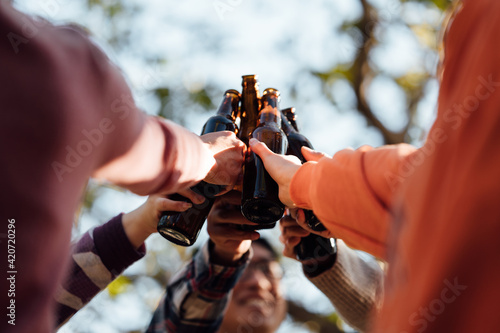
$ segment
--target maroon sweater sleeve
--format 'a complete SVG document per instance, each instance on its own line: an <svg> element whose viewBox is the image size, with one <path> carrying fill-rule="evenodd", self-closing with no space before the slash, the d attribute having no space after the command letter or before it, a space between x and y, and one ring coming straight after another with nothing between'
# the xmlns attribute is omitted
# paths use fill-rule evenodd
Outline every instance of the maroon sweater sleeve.
<svg viewBox="0 0 500 333"><path fill-rule="evenodd" d="M2 158L0 165L0 237L7 234L7 221L15 221L15 252L15 259L10 270L7 266L7 257L0 261L0 289L4 291L0 300L0 307L4 309L13 304L13 325L4 320L0 321L0 332L52 332L55 320L53 296L65 272L66 262L63 257L69 253L72 220L86 183L91 175L107 180L141 194L160 191L175 192L178 188L201 180L214 162L208 151L195 135L171 123L147 116L136 108L126 83L119 71L82 31L73 27L56 27L44 21L31 18L13 9L9 1L0 1L0 89L0 134L0 154ZM15 271L15 297L6 296L11 284L7 281L7 271ZM0 253L8 253L7 242L0 238Z"/></svg>
<svg viewBox="0 0 500 333"><path fill-rule="evenodd" d="M62 324L86 304L129 266L136 261L142 258L145 254L145 248L144 243L137 251L130 243L122 226L122 213L112 219L107 223L84 234L72 247L69 274L56 293L57 309L57 325Z"/></svg>

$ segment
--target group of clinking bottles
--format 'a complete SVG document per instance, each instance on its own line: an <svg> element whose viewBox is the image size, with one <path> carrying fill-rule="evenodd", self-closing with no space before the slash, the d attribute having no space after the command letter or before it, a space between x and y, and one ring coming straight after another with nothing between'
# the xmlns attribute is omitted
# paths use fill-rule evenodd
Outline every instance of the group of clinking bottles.
<svg viewBox="0 0 500 333"><path fill-rule="evenodd" d="M306 137L298 132L295 108L279 109L280 95L279 90L272 88L265 89L261 98L257 75L244 75L242 82L242 94L233 89L227 90L215 116L210 117L203 127L201 135L221 131L233 131L247 146L250 139L254 138L266 144L269 149L275 153L293 155L305 162L301 152L301 146L313 147ZM249 151L245 159L243 183L240 189L242 193L241 212L249 221L257 223L240 226L245 230L272 229L285 213L285 208L278 198L279 187L266 170L260 157ZM190 189L208 199L201 204L196 205L184 212L164 212L158 224L158 230L161 235L173 243L184 246L190 246L194 244L218 194L222 191L223 187L202 181ZM333 242L314 233L302 239L295 249L297 259L303 260L335 252ZM324 227L312 211L304 211L308 226L316 231L324 231ZM172 195L171 200L190 201L179 194ZM239 121L239 127L235 124Z"/></svg>

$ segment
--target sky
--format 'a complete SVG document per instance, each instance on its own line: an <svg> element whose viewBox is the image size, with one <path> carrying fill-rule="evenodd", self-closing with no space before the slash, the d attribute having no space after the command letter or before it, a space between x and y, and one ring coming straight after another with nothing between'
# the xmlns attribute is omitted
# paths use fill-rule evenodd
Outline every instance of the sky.
<svg viewBox="0 0 500 333"><path fill-rule="evenodd" d="M335 106L323 96L321 83L311 72L328 70L351 59L358 47L356 33L340 31L343 23L358 19L362 11L358 1L332 0L301 1L297 0L217 0L213 1L127 0L122 2L140 9L112 24L107 16L97 8L89 9L86 1L52 0L14 1L20 10L41 16L53 22L76 22L91 30L95 41L120 68L132 88L136 102L147 113L156 114L161 104L151 92L155 87L166 86L175 91L195 92L205 85L215 87L211 93L214 100L219 101L224 90L233 88L241 91L241 75L259 74L260 88L274 87L281 91L281 107L297 107L299 127L317 149L330 155L346 147L356 148L364 144L379 146L384 142L378 131L366 125L366 120L355 111L355 95L346 81L339 80L330 89L337 102ZM376 76L368 92L370 103L376 114L389 129L398 130L405 124L405 97L391 78L412 71L434 71L437 60L436 55L422 48L422 43L403 23L439 25L440 13L433 8L412 4L401 5L398 0L371 0L381 16L389 23L376 32L381 43L372 53L372 61L382 74ZM104 293L89 308L76 316L61 332L118 332L141 328L148 323L151 309L162 293L162 287L146 275L154 275L159 265L164 269L177 270L183 259L159 236L152 236L146 244L152 254L130 268L126 274L141 276L133 291L113 299ZM81 215L74 236L120 213L129 211L141 204L146 198L104 187L91 212ZM302 276L298 262L285 259L284 264L288 272L284 282L291 299L305 303L308 308L326 314L334 310L329 301ZM434 79L428 85L415 117L422 128L428 128L435 117L438 84ZM185 109L182 97L173 98L174 111L183 118L183 125L197 134L211 113L196 107ZM122 48L112 45L107 41L117 31L128 31L128 44ZM277 229L264 232L279 247ZM196 244L200 245L208 238L205 230ZM291 322L287 321L279 332L290 331ZM294 326L294 332L309 332L306 328ZM160 63L144 59L166 59ZM104 0L108 4L114 4L113 0Z"/></svg>

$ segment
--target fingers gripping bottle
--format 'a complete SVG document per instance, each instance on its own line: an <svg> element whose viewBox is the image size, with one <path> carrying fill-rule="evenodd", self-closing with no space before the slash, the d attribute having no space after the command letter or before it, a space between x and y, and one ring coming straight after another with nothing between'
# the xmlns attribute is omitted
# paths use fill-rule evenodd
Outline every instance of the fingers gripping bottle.
<svg viewBox="0 0 500 333"><path fill-rule="evenodd" d="M283 115L282 120L282 127L288 138L288 144L287 155L293 155L299 158L303 164L306 161L301 152L301 148L304 146L313 149L312 145L306 137L298 132L298 129L296 121L295 108L291 108L282 110ZM335 252L334 240L327 239L315 234L311 234L303 238L295 248L297 259L301 261L312 258L316 258L327 255L333 255ZM322 231L327 230L311 210L304 210L306 221L309 227L316 231Z"/></svg>
<svg viewBox="0 0 500 333"><path fill-rule="evenodd" d="M158 232L165 238L178 245L189 246L194 244L215 200L215 196L225 187L214 184L210 184L203 181L191 188L197 194L203 195L206 199L203 203L196 205L183 212L173 212L171 211L163 212L159 221L157 228ZM238 110L240 99L240 95L238 91L230 89L225 92L219 108L216 114L208 119L202 130L202 135L213 132L224 131L238 132L235 124L235 120ZM170 198L173 200L190 202L190 200L179 194L175 194Z"/></svg>

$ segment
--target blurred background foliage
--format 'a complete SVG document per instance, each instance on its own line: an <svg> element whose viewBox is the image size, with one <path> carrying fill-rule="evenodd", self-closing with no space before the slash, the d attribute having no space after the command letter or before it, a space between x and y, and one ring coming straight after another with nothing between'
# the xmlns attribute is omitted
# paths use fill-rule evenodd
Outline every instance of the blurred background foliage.
<svg viewBox="0 0 500 333"><path fill-rule="evenodd" d="M447 0L335 0L306 3L299 1L206 1L72 0L14 1L20 9L42 16L54 22L76 22L91 32L95 40L122 69L131 86L137 103L148 113L166 117L198 133L204 122L215 110L225 89L239 88L241 74L259 73L263 83L281 89L283 107L296 106L302 131L314 144L317 149L331 154L346 146L357 147L362 144L378 145L403 142L420 145L434 118L438 86L435 72L438 61L439 33L444 12L451 2ZM138 332L144 330L170 276L191 256L193 249L176 247L156 235L147 240L148 255L129 269L66 325L60 332ZM279 332L341 332L350 330L335 313L329 301L305 280L298 263L284 258L283 264L287 272L284 283L288 289L289 315ZM74 229L74 238L90 228L104 222L121 211L131 211L145 200L127 192L90 181ZM277 229L267 234L279 248ZM206 232L195 246L200 246L207 238Z"/></svg>

